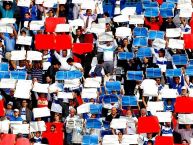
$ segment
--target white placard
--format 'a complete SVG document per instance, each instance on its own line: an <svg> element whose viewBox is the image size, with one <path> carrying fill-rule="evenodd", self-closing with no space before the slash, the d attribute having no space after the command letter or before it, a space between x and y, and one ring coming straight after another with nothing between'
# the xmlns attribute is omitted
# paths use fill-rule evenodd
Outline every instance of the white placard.
<svg viewBox="0 0 193 145"><path fill-rule="evenodd" d="M156 48L165 48L166 44L166 41L162 39L158 38L155 38L153 42L152 46Z"/></svg>
<svg viewBox="0 0 193 145"><path fill-rule="evenodd" d="M72 0L72 3L76 4L80 4L83 3L83 0Z"/></svg>
<svg viewBox="0 0 193 145"><path fill-rule="evenodd" d="M86 113L90 112L90 104L92 103L86 103L84 104L83 104L77 107L77 113L79 114Z"/></svg>
<svg viewBox="0 0 193 145"><path fill-rule="evenodd" d="M26 99L30 99L31 95L31 89L27 88L25 87L27 86L16 86L16 91L15 89L14 97L19 98Z"/></svg>
<svg viewBox="0 0 193 145"><path fill-rule="evenodd" d="M160 123L161 122L171 122L172 118L172 112L156 112L155 116L157 116Z"/></svg>
<svg viewBox="0 0 193 145"><path fill-rule="evenodd" d="M129 18L129 24L144 24L144 15L131 15Z"/></svg>
<svg viewBox="0 0 193 145"><path fill-rule="evenodd" d="M123 118L117 118L119 119L115 118L117 119L112 119L111 123L110 124L110 128L117 129L122 129L126 128L127 120Z"/></svg>
<svg viewBox="0 0 193 145"><path fill-rule="evenodd" d="M111 20L110 17L106 17L108 18L98 18L98 23L110 23Z"/></svg>
<svg viewBox="0 0 193 145"><path fill-rule="evenodd" d="M124 37L133 35L131 33L131 29L127 27L119 27L117 28L116 29L116 36Z"/></svg>
<svg viewBox="0 0 193 145"><path fill-rule="evenodd" d="M16 21L16 19L14 18L1 18L0 23L9 24L14 24Z"/></svg>
<svg viewBox="0 0 193 145"><path fill-rule="evenodd" d="M129 17L126 15L118 15L120 16L116 16L113 18L114 22L128 22L129 21Z"/></svg>
<svg viewBox="0 0 193 145"><path fill-rule="evenodd" d="M51 63L49 62L43 62L43 70L48 70L48 69L51 65Z"/></svg>
<svg viewBox="0 0 193 145"><path fill-rule="evenodd" d="M4 78L6 79L2 78L0 84L0 88L10 88L14 89L16 86L16 81L18 80L12 79L8 79Z"/></svg>
<svg viewBox="0 0 193 145"><path fill-rule="evenodd" d="M11 33L12 34L13 33L13 29L11 25L9 24L0 24L0 33Z"/></svg>
<svg viewBox="0 0 193 145"><path fill-rule="evenodd" d="M17 41L16 39L16 44L25 45L29 45L30 46L32 42L32 37L30 36L18 36Z"/></svg>
<svg viewBox="0 0 193 145"><path fill-rule="evenodd" d="M55 83L51 84L48 88L49 93L53 93L58 91L62 91L63 88L60 88L58 83Z"/></svg>
<svg viewBox="0 0 193 145"><path fill-rule="evenodd" d="M58 0L59 4L66 4L67 0Z"/></svg>
<svg viewBox="0 0 193 145"><path fill-rule="evenodd" d="M64 87L67 88L74 88L79 87L81 83L80 84L80 79L74 79L70 80L65 80L64 83Z"/></svg>
<svg viewBox="0 0 193 145"><path fill-rule="evenodd" d="M179 9L184 9L182 8L186 5L190 5L191 7L192 3L191 0L178 0L177 7Z"/></svg>
<svg viewBox="0 0 193 145"><path fill-rule="evenodd" d="M34 119L35 118L46 117L50 116L50 109L46 107L41 107L43 108L33 108Z"/></svg>
<svg viewBox="0 0 193 145"><path fill-rule="evenodd" d="M84 21L81 19L74 19L76 20L69 21L70 26L84 26Z"/></svg>
<svg viewBox="0 0 193 145"><path fill-rule="evenodd" d="M83 88L82 92L82 96L81 94L82 98L90 98L88 99L93 98L95 98L93 99L97 98L97 88Z"/></svg>
<svg viewBox="0 0 193 145"><path fill-rule="evenodd" d="M0 133L4 133L8 134L9 130L10 121L8 120L3 120L5 121L0 121Z"/></svg>
<svg viewBox="0 0 193 145"><path fill-rule="evenodd" d="M139 136L138 134L133 134L135 135L123 135L122 145L123 144L138 144Z"/></svg>
<svg viewBox="0 0 193 145"><path fill-rule="evenodd" d="M44 0L43 5L45 7L49 8L53 8L56 3L57 5L57 0Z"/></svg>
<svg viewBox="0 0 193 145"><path fill-rule="evenodd" d="M99 40L97 40L101 42L108 41L113 41L114 39L112 34L108 33L104 32L106 33L101 33L99 36Z"/></svg>
<svg viewBox="0 0 193 145"><path fill-rule="evenodd" d="M35 3L38 4L43 4L44 0L35 0Z"/></svg>
<svg viewBox="0 0 193 145"><path fill-rule="evenodd" d="M35 82L33 87L33 91L40 93L48 93L48 90L49 84L43 84Z"/></svg>
<svg viewBox="0 0 193 145"><path fill-rule="evenodd" d="M25 60L26 58L26 51L24 50L19 51L21 50L14 50L16 51L11 51L11 60Z"/></svg>
<svg viewBox="0 0 193 145"><path fill-rule="evenodd" d="M115 143L119 144L118 140L118 136L116 135L106 135L103 137L103 141L102 145L109 145L113 144L114 145L114 143Z"/></svg>
<svg viewBox="0 0 193 145"><path fill-rule="evenodd" d="M58 92L58 96L57 94L58 98L62 98L73 99L74 98L72 92Z"/></svg>
<svg viewBox="0 0 193 145"><path fill-rule="evenodd" d="M183 5L182 9L181 7L180 10L179 17L190 18L192 17L192 13L193 9L191 4L185 4L187 5Z"/></svg>
<svg viewBox="0 0 193 145"><path fill-rule="evenodd" d="M31 0L18 0L17 5L17 6L26 7L30 7Z"/></svg>
<svg viewBox="0 0 193 145"><path fill-rule="evenodd" d="M87 1L82 3L81 5L81 9L85 10L88 9L94 10L95 8L95 1L91 0L87 0Z"/></svg>
<svg viewBox="0 0 193 145"><path fill-rule="evenodd" d="M179 124L193 124L193 114L178 114L178 118Z"/></svg>
<svg viewBox="0 0 193 145"><path fill-rule="evenodd" d="M123 15L127 15L127 16L131 15L135 15L136 11L136 7L125 7L125 8L121 10L121 14Z"/></svg>
<svg viewBox="0 0 193 145"><path fill-rule="evenodd" d="M148 96L146 97L151 96L158 96L158 88L156 84L155 80L151 79L147 79L143 80L143 81L141 85L141 89L143 89L143 96Z"/></svg>
<svg viewBox="0 0 193 145"><path fill-rule="evenodd" d="M35 30L36 31L41 29L44 25L44 21L42 20L38 20L40 21L31 21L29 27L30 25L30 30Z"/></svg>
<svg viewBox="0 0 193 145"><path fill-rule="evenodd" d="M62 113L62 106L59 104L57 104L53 102L51 106L51 111L54 112L58 113Z"/></svg>
<svg viewBox="0 0 193 145"><path fill-rule="evenodd" d="M86 78L84 83L84 87L93 88L100 88L101 82L101 80L102 82L101 77L97 77L93 78Z"/></svg>
<svg viewBox="0 0 193 145"><path fill-rule="evenodd" d="M162 98L175 98L179 95L177 89L169 89L166 88L162 89L160 93Z"/></svg>
<svg viewBox="0 0 193 145"><path fill-rule="evenodd" d="M42 53L38 51L27 51L27 58L25 59L33 61L31 60L40 61L42 60Z"/></svg>
<svg viewBox="0 0 193 145"><path fill-rule="evenodd" d="M172 38L176 37L180 37L181 35L181 28L170 28L166 29L166 37Z"/></svg>
<svg viewBox="0 0 193 145"><path fill-rule="evenodd" d="M30 132L44 131L46 131L46 125L44 121L32 121L34 122L30 122Z"/></svg>
<svg viewBox="0 0 193 145"><path fill-rule="evenodd" d="M15 124L11 126L13 127L12 128L13 134L17 134L20 133L25 134L29 134L29 124Z"/></svg>
<svg viewBox="0 0 193 145"><path fill-rule="evenodd" d="M168 47L170 48L177 49L184 49L184 40L176 39L169 39L169 43Z"/></svg>
<svg viewBox="0 0 193 145"><path fill-rule="evenodd" d="M147 104L147 111L150 111L154 116L155 114L155 112L158 111L163 111L164 109L164 105L163 101L151 102L149 101Z"/></svg>
<svg viewBox="0 0 193 145"><path fill-rule="evenodd" d="M55 30L55 32L70 32L70 25L68 24L57 24Z"/></svg>

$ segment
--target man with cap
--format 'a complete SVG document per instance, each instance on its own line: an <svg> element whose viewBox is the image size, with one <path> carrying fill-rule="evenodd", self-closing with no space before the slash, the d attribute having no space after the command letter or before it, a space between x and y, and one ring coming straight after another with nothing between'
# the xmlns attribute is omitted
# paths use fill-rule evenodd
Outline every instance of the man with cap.
<svg viewBox="0 0 193 145"><path fill-rule="evenodd" d="M19 115L19 109L14 109L14 113L13 116L10 117L10 121L23 121L23 120Z"/></svg>
<svg viewBox="0 0 193 145"><path fill-rule="evenodd" d="M13 101L12 103L11 101L7 103L6 112L6 116L7 118L11 118L14 114L13 107Z"/></svg>
<svg viewBox="0 0 193 145"><path fill-rule="evenodd" d="M189 96L187 87L185 86L184 85L181 89L181 96L186 97L184 96Z"/></svg>

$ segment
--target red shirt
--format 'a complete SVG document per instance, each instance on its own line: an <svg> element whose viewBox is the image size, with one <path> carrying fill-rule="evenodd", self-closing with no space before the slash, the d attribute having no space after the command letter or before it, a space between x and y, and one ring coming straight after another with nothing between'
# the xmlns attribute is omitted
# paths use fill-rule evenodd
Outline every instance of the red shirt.
<svg viewBox="0 0 193 145"><path fill-rule="evenodd" d="M82 100L81 96L77 96L76 99L78 104L77 105L79 106L83 104L83 100Z"/></svg>
<svg viewBox="0 0 193 145"><path fill-rule="evenodd" d="M44 107L48 107L48 102L47 98L43 98L39 97L37 101L37 107L40 108Z"/></svg>

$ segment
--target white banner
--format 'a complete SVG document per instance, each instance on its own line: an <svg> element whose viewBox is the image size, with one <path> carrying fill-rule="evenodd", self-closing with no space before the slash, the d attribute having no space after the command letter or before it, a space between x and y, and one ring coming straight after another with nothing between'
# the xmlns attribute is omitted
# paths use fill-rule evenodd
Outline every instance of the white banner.
<svg viewBox="0 0 193 145"><path fill-rule="evenodd" d="M87 0L87 1L82 3L81 5L81 9L85 10L88 9L94 10L95 8L95 1L91 0Z"/></svg>
<svg viewBox="0 0 193 145"><path fill-rule="evenodd" d="M9 130L10 121L8 120L3 120L5 121L0 121L0 133L3 133L8 134Z"/></svg>
<svg viewBox="0 0 193 145"><path fill-rule="evenodd" d="M143 81L141 85L141 89L143 89L143 96L148 96L146 97L151 96L158 96L158 88L156 84L155 80L151 79L147 79L143 80Z"/></svg>
<svg viewBox="0 0 193 145"><path fill-rule="evenodd" d="M113 41L114 39L112 34L108 33L101 33L99 36L99 40L97 40L103 42L106 41Z"/></svg>
<svg viewBox="0 0 193 145"><path fill-rule="evenodd" d="M14 89L16 86L16 81L18 80L12 79L6 79L2 78L0 84L0 88L5 88L3 89L8 88Z"/></svg>
<svg viewBox="0 0 193 145"><path fill-rule="evenodd" d="M19 98L26 99L30 99L31 96L32 82L31 80L18 80L18 82L16 86L16 91L15 89L14 97Z"/></svg>
<svg viewBox="0 0 193 145"><path fill-rule="evenodd" d="M31 0L18 0L17 5L17 6L24 7L30 7Z"/></svg>
<svg viewBox="0 0 193 145"><path fill-rule="evenodd" d="M193 124L193 114L178 114L178 118L179 124Z"/></svg>
<svg viewBox="0 0 193 145"><path fill-rule="evenodd" d="M123 118L118 118L120 119L115 118L117 119L112 119L112 120L110 124L110 128L117 129L122 129L126 128L127 120Z"/></svg>
<svg viewBox="0 0 193 145"><path fill-rule="evenodd" d="M84 87L93 88L100 88L101 82L101 77L98 77L94 78L86 78L84 83Z"/></svg>
<svg viewBox="0 0 193 145"><path fill-rule="evenodd" d="M70 25L68 24L57 24L55 30L55 32L70 32Z"/></svg>
<svg viewBox="0 0 193 145"><path fill-rule="evenodd" d="M176 37L180 37L181 35L181 28L170 28L166 29L166 37L172 38Z"/></svg>
<svg viewBox="0 0 193 145"><path fill-rule="evenodd" d="M33 108L34 119L35 118L46 117L50 116L50 109L46 107L42 107L44 108Z"/></svg>
<svg viewBox="0 0 193 145"><path fill-rule="evenodd" d="M149 111L154 115L156 111L163 111L164 109L164 105L163 101L151 102L149 101L147 104L147 111Z"/></svg>
<svg viewBox="0 0 193 145"><path fill-rule="evenodd" d="M57 94L58 98L62 98L73 99L74 98L72 92L58 92L58 96Z"/></svg>
<svg viewBox="0 0 193 145"><path fill-rule="evenodd" d="M11 33L12 35L13 31L13 27L9 24L0 24L0 33Z"/></svg>
<svg viewBox="0 0 193 145"><path fill-rule="evenodd" d="M157 116L160 123L161 122L171 122L172 118L172 112L156 112L155 116Z"/></svg>
<svg viewBox="0 0 193 145"><path fill-rule="evenodd" d="M116 29L116 36L122 37L131 36L132 35L131 30L130 28L126 27L119 27L117 28Z"/></svg>
<svg viewBox="0 0 193 145"><path fill-rule="evenodd" d="M169 89L165 88L163 89L162 89L160 93L161 93L161 97L164 98L176 98L178 96L178 92L177 89Z"/></svg>
<svg viewBox="0 0 193 145"><path fill-rule="evenodd" d="M124 15L129 15L127 16L131 15L135 15L136 11L136 7L125 7L125 8L121 10L121 14Z"/></svg>
<svg viewBox="0 0 193 145"><path fill-rule="evenodd" d="M59 104L57 104L53 102L51 106L51 111L54 112L58 113L62 113L62 106Z"/></svg>
<svg viewBox="0 0 193 145"><path fill-rule="evenodd" d="M20 133L25 134L29 134L29 124L15 124L11 126L13 127L12 128L13 134L17 134Z"/></svg>
<svg viewBox="0 0 193 145"><path fill-rule="evenodd" d="M33 87L33 91L40 93L48 93L48 90L49 84L43 84L35 82Z"/></svg>
<svg viewBox="0 0 193 145"><path fill-rule="evenodd" d="M126 15L120 15L116 16L113 18L114 22L128 22L129 21L129 17Z"/></svg>
<svg viewBox="0 0 193 145"><path fill-rule="evenodd" d="M36 30L34 31L39 30L44 26L44 21L43 20L41 21L31 21L29 27L30 25L30 30Z"/></svg>
<svg viewBox="0 0 193 145"><path fill-rule="evenodd" d="M158 38L155 38L153 42L152 46L156 48L156 47L159 48L165 48L166 44L166 41L162 39Z"/></svg>
<svg viewBox="0 0 193 145"><path fill-rule="evenodd" d="M25 59L33 61L33 60L37 61L35 60L40 61L42 60L42 53L38 51L27 51L27 58Z"/></svg>
<svg viewBox="0 0 193 145"><path fill-rule="evenodd" d="M26 51L24 50L19 51L21 50L14 50L16 51L11 51L11 60L25 60L26 58Z"/></svg>
<svg viewBox="0 0 193 145"><path fill-rule="evenodd" d="M30 36L18 36L16 42L16 44L25 45L29 45L30 46L32 42L32 37Z"/></svg>
<svg viewBox="0 0 193 145"><path fill-rule="evenodd" d="M70 26L78 26L76 27L80 26L84 27L84 21L81 19L74 19L76 20L69 21Z"/></svg>
<svg viewBox="0 0 193 145"><path fill-rule="evenodd" d="M144 24L144 15L131 15L129 18L129 24Z"/></svg>
<svg viewBox="0 0 193 145"><path fill-rule="evenodd" d="M91 98L95 98L93 99L97 98L97 88L83 88L81 96L83 97L81 98L86 98L90 99Z"/></svg>
<svg viewBox="0 0 193 145"><path fill-rule="evenodd" d="M87 103L83 104L77 107L77 114L87 113L90 112L90 104L92 103Z"/></svg>
<svg viewBox="0 0 193 145"><path fill-rule="evenodd" d="M168 47L174 49L184 49L184 40L176 39L169 39L169 43Z"/></svg>
<svg viewBox="0 0 193 145"><path fill-rule="evenodd" d="M14 18L1 18L0 23L9 24L14 24L16 21L16 19Z"/></svg>

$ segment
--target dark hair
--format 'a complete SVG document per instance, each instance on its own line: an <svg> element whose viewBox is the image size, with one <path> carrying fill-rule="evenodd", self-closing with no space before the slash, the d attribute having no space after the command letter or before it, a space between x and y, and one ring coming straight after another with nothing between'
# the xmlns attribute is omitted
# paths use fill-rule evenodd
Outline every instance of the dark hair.
<svg viewBox="0 0 193 145"><path fill-rule="evenodd" d="M165 50L164 49L160 49L159 52L163 53L165 57Z"/></svg>
<svg viewBox="0 0 193 145"><path fill-rule="evenodd" d="M147 143L151 143L153 145L153 141L152 140L148 140Z"/></svg>
<svg viewBox="0 0 193 145"><path fill-rule="evenodd" d="M180 142L182 143L184 140L187 144L189 142L185 139L184 139Z"/></svg>
<svg viewBox="0 0 193 145"><path fill-rule="evenodd" d="M74 62L73 58L68 58L67 61L67 63L71 63Z"/></svg>
<svg viewBox="0 0 193 145"><path fill-rule="evenodd" d="M109 17L109 13L108 12L104 12L104 15L108 17Z"/></svg>
<svg viewBox="0 0 193 145"><path fill-rule="evenodd" d="M99 59L98 64L100 64L104 63L104 60L100 60Z"/></svg>

